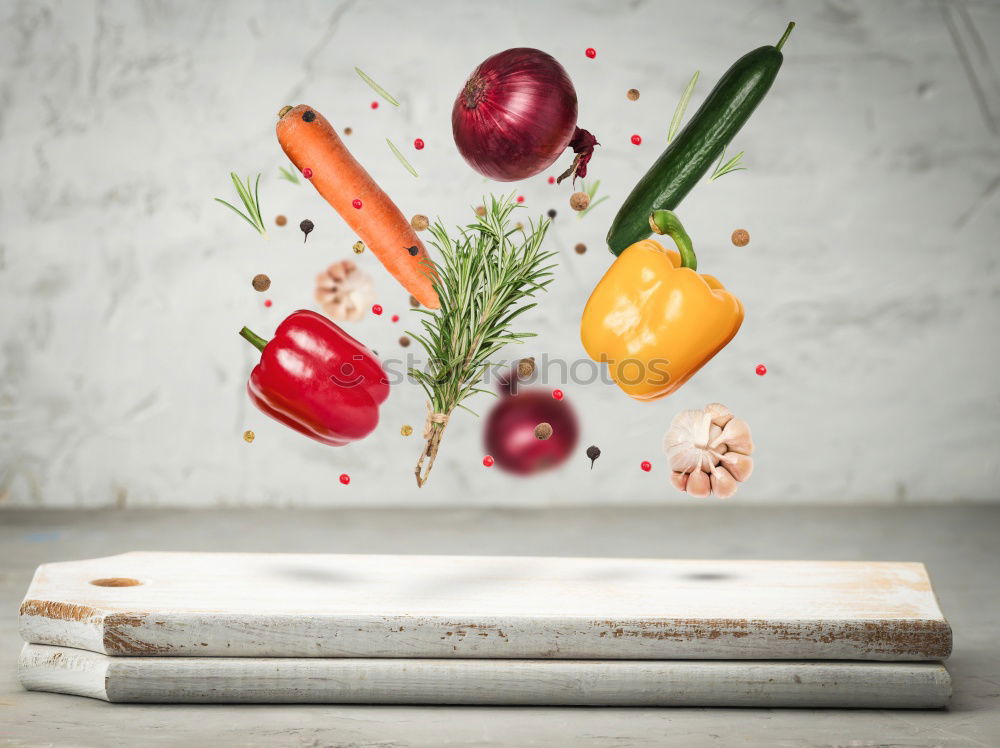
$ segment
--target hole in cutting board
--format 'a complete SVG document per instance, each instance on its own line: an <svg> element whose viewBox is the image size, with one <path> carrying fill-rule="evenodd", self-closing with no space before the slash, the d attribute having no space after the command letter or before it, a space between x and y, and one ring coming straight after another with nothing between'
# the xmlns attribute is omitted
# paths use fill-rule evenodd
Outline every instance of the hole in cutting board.
<svg viewBox="0 0 1000 748"><path fill-rule="evenodd" d="M140 585L143 583L136 579L121 577L117 577L113 578L101 578L89 581L91 585L105 587L127 587Z"/></svg>

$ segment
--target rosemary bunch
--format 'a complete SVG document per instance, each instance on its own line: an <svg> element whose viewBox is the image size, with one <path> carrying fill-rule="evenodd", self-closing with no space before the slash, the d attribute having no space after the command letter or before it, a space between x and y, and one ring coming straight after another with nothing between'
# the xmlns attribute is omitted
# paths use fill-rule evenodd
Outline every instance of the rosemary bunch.
<svg viewBox="0 0 1000 748"><path fill-rule="evenodd" d="M439 220L430 227L440 259L432 264L437 274L434 286L441 302L438 310L421 310L423 334L409 333L427 351L429 361L426 370L411 369L410 374L422 387L428 398L428 412L424 432L426 442L415 469L417 484L421 487L429 476L448 420L455 408L469 409L462 403L472 394L489 391L478 387L490 365L489 357L506 345L535 335L529 332L511 332L511 322L537 304L525 302L551 283L555 264L546 264L556 253L542 251L540 247L550 222L541 218L522 229L510 223L510 216L516 205L511 196L498 199L491 196L488 206L476 222L459 229L454 240Z"/></svg>

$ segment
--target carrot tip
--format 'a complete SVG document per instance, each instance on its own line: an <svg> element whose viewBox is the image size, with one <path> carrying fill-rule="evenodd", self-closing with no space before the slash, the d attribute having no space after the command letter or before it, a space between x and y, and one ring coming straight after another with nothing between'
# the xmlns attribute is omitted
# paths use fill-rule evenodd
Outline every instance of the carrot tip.
<svg viewBox="0 0 1000 748"><path fill-rule="evenodd" d="M279 119L283 118L287 113L293 109L293 107L289 105L286 105L279 110L278 115Z"/></svg>

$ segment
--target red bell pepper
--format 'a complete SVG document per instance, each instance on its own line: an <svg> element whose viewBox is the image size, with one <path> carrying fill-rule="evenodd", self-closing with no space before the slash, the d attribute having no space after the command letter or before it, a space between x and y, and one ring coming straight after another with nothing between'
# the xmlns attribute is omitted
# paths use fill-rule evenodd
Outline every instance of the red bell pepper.
<svg viewBox="0 0 1000 748"><path fill-rule="evenodd" d="M247 388L251 400L260 410L282 423L324 444L339 446L364 438L377 427L379 406L389 395L388 377L375 355L367 348L325 317L312 311L300 310L289 315L278 327L273 338L268 342L245 327L239 333L262 352L260 362L251 373Z"/></svg>

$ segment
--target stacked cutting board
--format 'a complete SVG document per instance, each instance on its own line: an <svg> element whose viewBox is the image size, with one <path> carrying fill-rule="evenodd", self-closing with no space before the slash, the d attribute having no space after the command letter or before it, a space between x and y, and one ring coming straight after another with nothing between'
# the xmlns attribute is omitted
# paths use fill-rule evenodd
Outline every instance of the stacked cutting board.
<svg viewBox="0 0 1000 748"><path fill-rule="evenodd" d="M195 553L139 553L39 566L20 610L20 630L25 642L19 664L21 682L27 689L83 695L115 702L204 702L829 707L929 708L945 706L951 692L950 677L941 662L951 651L951 631L938 606L922 563L698 561L632 559Z"/></svg>

